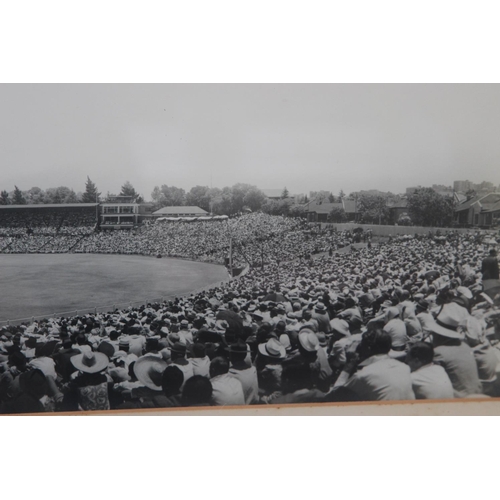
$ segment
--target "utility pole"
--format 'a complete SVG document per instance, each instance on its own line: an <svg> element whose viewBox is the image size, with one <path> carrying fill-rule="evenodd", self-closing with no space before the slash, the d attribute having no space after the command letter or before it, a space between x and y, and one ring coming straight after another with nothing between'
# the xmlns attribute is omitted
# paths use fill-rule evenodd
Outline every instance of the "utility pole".
<svg viewBox="0 0 500 500"><path fill-rule="evenodd" d="M229 261L230 271L231 279L233 276L233 272L232 255L232 235L230 235L230 239L229 256Z"/></svg>

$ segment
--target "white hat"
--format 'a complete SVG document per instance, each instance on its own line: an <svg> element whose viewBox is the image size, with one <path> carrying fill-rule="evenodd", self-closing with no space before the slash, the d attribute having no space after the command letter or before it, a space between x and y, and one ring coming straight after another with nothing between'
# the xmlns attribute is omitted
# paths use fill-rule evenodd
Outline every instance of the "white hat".
<svg viewBox="0 0 500 500"><path fill-rule="evenodd" d="M259 352L263 355L271 358L282 359L286 357L286 352L285 348L279 341L274 338L270 338L266 343L259 344L258 347Z"/></svg>
<svg viewBox="0 0 500 500"><path fill-rule="evenodd" d="M314 352L318 351L319 347L319 341L317 336L312 330L308 329L303 329L298 336L300 344L306 351L310 352Z"/></svg>

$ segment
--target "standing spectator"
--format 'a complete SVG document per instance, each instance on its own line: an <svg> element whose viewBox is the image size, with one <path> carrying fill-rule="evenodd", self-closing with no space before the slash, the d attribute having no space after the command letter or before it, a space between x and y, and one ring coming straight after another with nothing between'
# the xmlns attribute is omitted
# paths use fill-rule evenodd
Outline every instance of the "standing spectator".
<svg viewBox="0 0 500 500"><path fill-rule="evenodd" d="M483 280L495 279L499 280L499 268L497 256L497 253L495 249L490 249L488 257L484 258L482 262L481 271L483 276Z"/></svg>

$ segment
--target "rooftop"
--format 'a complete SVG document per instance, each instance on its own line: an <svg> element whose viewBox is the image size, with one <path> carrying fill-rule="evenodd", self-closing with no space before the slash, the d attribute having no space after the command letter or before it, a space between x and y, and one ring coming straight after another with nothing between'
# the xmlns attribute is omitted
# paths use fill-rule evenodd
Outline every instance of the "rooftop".
<svg viewBox="0 0 500 500"><path fill-rule="evenodd" d="M189 214L204 215L209 213L197 206L171 206L169 207L164 207L152 213L152 215L164 215L185 214Z"/></svg>
<svg viewBox="0 0 500 500"><path fill-rule="evenodd" d="M6 205L0 205L0 209L28 209L51 208L77 208L92 207L96 207L99 203L74 203L72 204L30 204L16 205L12 204Z"/></svg>

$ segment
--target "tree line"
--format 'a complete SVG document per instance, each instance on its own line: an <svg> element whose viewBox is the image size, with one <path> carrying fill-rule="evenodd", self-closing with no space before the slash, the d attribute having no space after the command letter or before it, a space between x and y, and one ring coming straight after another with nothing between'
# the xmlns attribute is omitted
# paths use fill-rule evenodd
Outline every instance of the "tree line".
<svg viewBox="0 0 500 500"><path fill-rule="evenodd" d="M350 194L347 199L355 201L355 221L365 224L387 224L396 223L400 225L408 225L439 227L448 227L453 225L456 202L452 197L443 195L430 188L419 188L407 197L406 210L402 212L394 222L391 216L391 206L403 200L401 196L390 193L383 193L372 191L363 191ZM330 222L342 223L348 221L348 215L343 207L333 207L329 214Z"/></svg>
<svg viewBox="0 0 500 500"><path fill-rule="evenodd" d="M329 222L347 222L349 217L342 205L342 200L355 200L355 220L360 223L373 224L389 224L395 222L401 225L415 225L441 227L449 226L453 224L455 203L453 198L441 195L431 188L419 188L407 197L407 211L401 214L397 221L391 220L390 205L401 200L401 196L374 190L354 192L347 197L341 189L337 197L328 191L314 191L298 200L290 197L286 186L283 190L280 199L270 199L257 187L249 184L239 183L230 187L216 188L198 185L193 187L187 192L181 188L167 185L155 186L151 194L151 203L155 210L168 206L197 206L211 213L222 215L231 215L247 211L262 211L269 214L297 217L306 217L310 201L317 204L330 203L334 205L329 214ZM102 198L95 183L88 176L84 191L80 194L65 186L43 189L35 186L24 192L16 186L12 192L0 191L0 205L92 203L100 203L115 195L108 194ZM138 203L143 203L144 199L136 190L130 182L126 181L121 187L119 196L126 196Z"/></svg>

